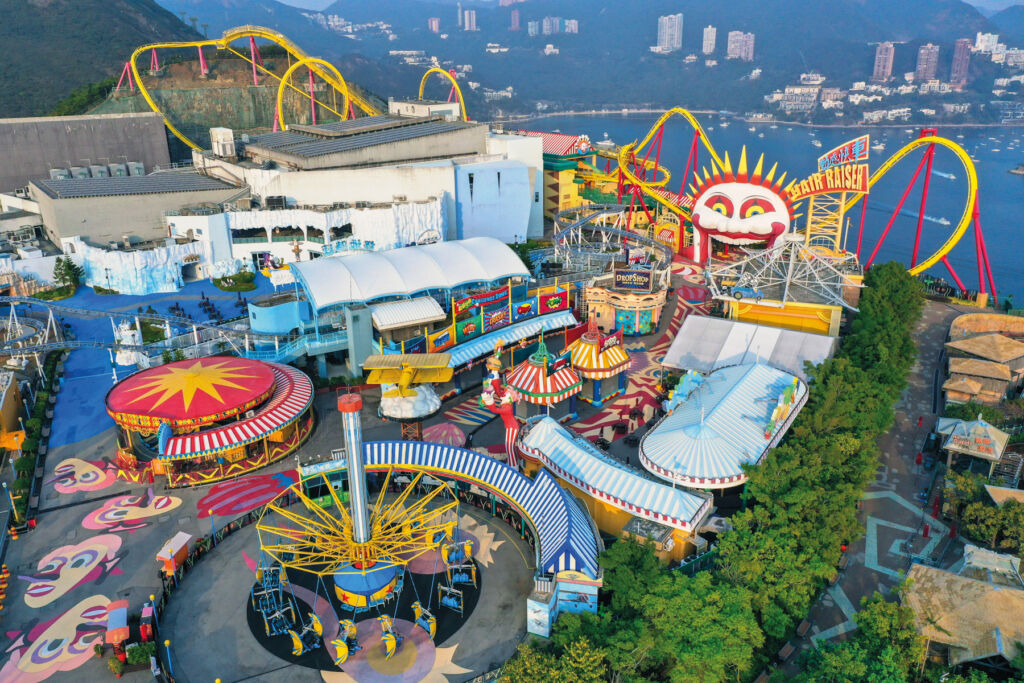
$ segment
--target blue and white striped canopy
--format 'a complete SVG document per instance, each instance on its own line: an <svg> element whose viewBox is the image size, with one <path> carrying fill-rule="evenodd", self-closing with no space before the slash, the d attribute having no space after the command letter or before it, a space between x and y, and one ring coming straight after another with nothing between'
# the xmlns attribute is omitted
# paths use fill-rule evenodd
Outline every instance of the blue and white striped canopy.
<svg viewBox="0 0 1024 683"><path fill-rule="evenodd" d="M369 470L390 467L414 471L422 471L473 483L496 494L519 510L536 532L539 547L540 571L555 572L570 569L582 572L591 578L598 578L598 544L588 516L550 473L542 471L532 480L503 462L474 451L434 443L410 441L364 442L365 467Z"/></svg>
<svg viewBox="0 0 1024 683"><path fill-rule="evenodd" d="M765 453L779 441L807 399L807 385L797 379L794 398L786 415L769 427L781 393L795 381L793 375L759 363L723 367L708 375L705 382L646 434L640 445L640 462L654 474L667 480L698 488L724 488L738 485L747 479L741 465L758 463Z"/></svg>
<svg viewBox="0 0 1024 683"><path fill-rule="evenodd" d="M493 353L497 340L502 340L506 345L539 334L542 329L546 332L576 325L577 322L571 311L560 311L555 313L545 315L501 328L459 345L455 346L448 350L451 356L449 367L456 367L476 358Z"/></svg>
<svg viewBox="0 0 1024 683"><path fill-rule="evenodd" d="M521 435L520 446L525 454L533 457L558 476L587 494L634 515L666 525L692 532L710 511L711 499L686 490L676 489L645 477L604 454L584 439L573 433L551 418L543 417L529 425Z"/></svg>

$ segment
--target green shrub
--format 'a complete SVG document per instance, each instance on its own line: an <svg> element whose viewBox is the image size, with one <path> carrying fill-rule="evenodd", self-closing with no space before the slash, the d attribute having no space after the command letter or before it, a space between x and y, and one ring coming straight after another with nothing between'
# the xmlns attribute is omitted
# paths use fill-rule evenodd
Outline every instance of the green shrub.
<svg viewBox="0 0 1024 683"><path fill-rule="evenodd" d="M139 643L126 650L127 660L129 665L149 664L151 656L155 655L156 649L155 643L151 642Z"/></svg>
<svg viewBox="0 0 1024 683"><path fill-rule="evenodd" d="M39 443L38 439L31 437L27 437L24 441L21 446L22 454L30 453L34 453L38 450Z"/></svg>
<svg viewBox="0 0 1024 683"><path fill-rule="evenodd" d="M30 418L25 424L27 432L32 433L38 433L41 429L42 425L42 421L37 418Z"/></svg>
<svg viewBox="0 0 1024 683"><path fill-rule="evenodd" d="M14 491L28 491L31 487L32 479L28 476L20 476L14 483Z"/></svg>
<svg viewBox="0 0 1024 683"><path fill-rule="evenodd" d="M973 402L969 402L964 404L955 404L947 405L944 411L944 416L967 421L972 421L977 419L979 415L987 422L997 424L1003 421L1004 415L998 408Z"/></svg>
<svg viewBox="0 0 1024 683"><path fill-rule="evenodd" d="M113 674L118 675L123 674L125 668L125 664L120 661L116 656L113 656L108 659L108 666Z"/></svg>
<svg viewBox="0 0 1024 683"><path fill-rule="evenodd" d="M15 461L15 469L20 476L27 476L34 472L36 465L36 458L33 456L26 455L19 458Z"/></svg>

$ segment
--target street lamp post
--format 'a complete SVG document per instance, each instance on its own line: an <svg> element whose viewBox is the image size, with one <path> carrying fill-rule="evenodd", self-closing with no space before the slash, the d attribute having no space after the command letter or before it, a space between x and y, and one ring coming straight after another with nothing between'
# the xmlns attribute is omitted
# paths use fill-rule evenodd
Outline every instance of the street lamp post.
<svg viewBox="0 0 1024 683"><path fill-rule="evenodd" d="M167 657L168 671L169 675L173 678L173 671L171 659L172 659L172 655L170 647L172 642L169 639L164 641L165 648Z"/></svg>
<svg viewBox="0 0 1024 683"><path fill-rule="evenodd" d="M20 520L19 516L13 495L6 482L2 482L3 489L7 495L12 513L14 518L15 524L20 524Z"/></svg>

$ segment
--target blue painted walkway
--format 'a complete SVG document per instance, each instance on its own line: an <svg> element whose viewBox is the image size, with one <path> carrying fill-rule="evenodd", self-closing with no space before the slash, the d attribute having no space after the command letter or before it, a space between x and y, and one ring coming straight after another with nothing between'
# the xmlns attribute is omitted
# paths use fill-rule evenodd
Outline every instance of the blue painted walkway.
<svg viewBox="0 0 1024 683"><path fill-rule="evenodd" d="M64 381L56 406L50 442L51 448L74 443L98 435L115 424L105 412L104 397L114 382L109 353L105 350L84 349L73 351L65 365ZM187 284L181 291L140 296L118 295L97 295L90 287L81 287L74 296L61 302L66 305L124 314L128 316L140 307L152 306L159 314L170 314L170 305L178 303L196 320L207 319L199 306L202 294L212 299L225 317L233 317L244 310L236 307L237 294L218 290L209 280ZM78 319L65 319L78 339L112 338L109 319L84 320ZM274 291L269 279L258 273L256 279L257 289L241 295L247 299ZM117 377L122 378L135 370L135 366L118 366Z"/></svg>

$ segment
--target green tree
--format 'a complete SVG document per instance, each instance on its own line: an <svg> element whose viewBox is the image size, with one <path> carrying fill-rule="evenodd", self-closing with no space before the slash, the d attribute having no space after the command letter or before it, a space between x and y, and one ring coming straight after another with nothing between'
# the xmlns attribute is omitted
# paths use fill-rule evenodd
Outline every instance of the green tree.
<svg viewBox="0 0 1024 683"><path fill-rule="evenodd" d="M632 538L623 538L611 544L598 560L605 571L603 590L610 596L611 608L619 616L627 618L639 612L636 596L648 593L661 577L664 565L658 558L653 549L653 544L648 541L638 541Z"/></svg>
<svg viewBox="0 0 1024 683"><path fill-rule="evenodd" d="M966 534L976 539L983 540L991 548L995 548L998 535L1003 527L1003 520L999 508L980 502L972 502L965 507L963 515L963 529Z"/></svg>
<svg viewBox="0 0 1024 683"><path fill-rule="evenodd" d="M57 257L54 266L54 282L60 287L74 288L79 286L84 275L83 269L79 266L68 256Z"/></svg>
<svg viewBox="0 0 1024 683"><path fill-rule="evenodd" d="M513 683L536 683L555 680L559 674L559 665L557 659L550 654L536 648L530 644L521 644L517 650L517 654L506 663L502 671L503 679Z"/></svg>
<svg viewBox="0 0 1024 683"><path fill-rule="evenodd" d="M662 576L649 593L638 596L644 616L658 639L657 647L663 651L665 660L672 662L668 673L670 681L711 681L734 680L751 669L755 650L765 641L752 610L751 597L746 589L722 583L716 584L710 573L702 571L692 578L678 572Z"/></svg>
<svg viewBox="0 0 1024 683"><path fill-rule="evenodd" d="M1019 556L1024 556L1024 504L1014 500L1008 500L999 509L1001 514L1003 537L1000 542L1000 546ZM1024 658L1021 663L1024 665Z"/></svg>
<svg viewBox="0 0 1024 683"><path fill-rule="evenodd" d="M966 506L971 503L983 501L987 496L984 487L988 482L986 477L969 471L961 473L950 471L946 475L946 482L951 486L947 487L944 495L953 507L955 517L959 518Z"/></svg>
<svg viewBox="0 0 1024 683"><path fill-rule="evenodd" d="M943 414L947 417L970 421L978 419L979 414L984 421L994 424L998 424L1004 420L1004 415L997 407L981 404L974 402L970 402L963 404L955 404L946 406Z"/></svg>

